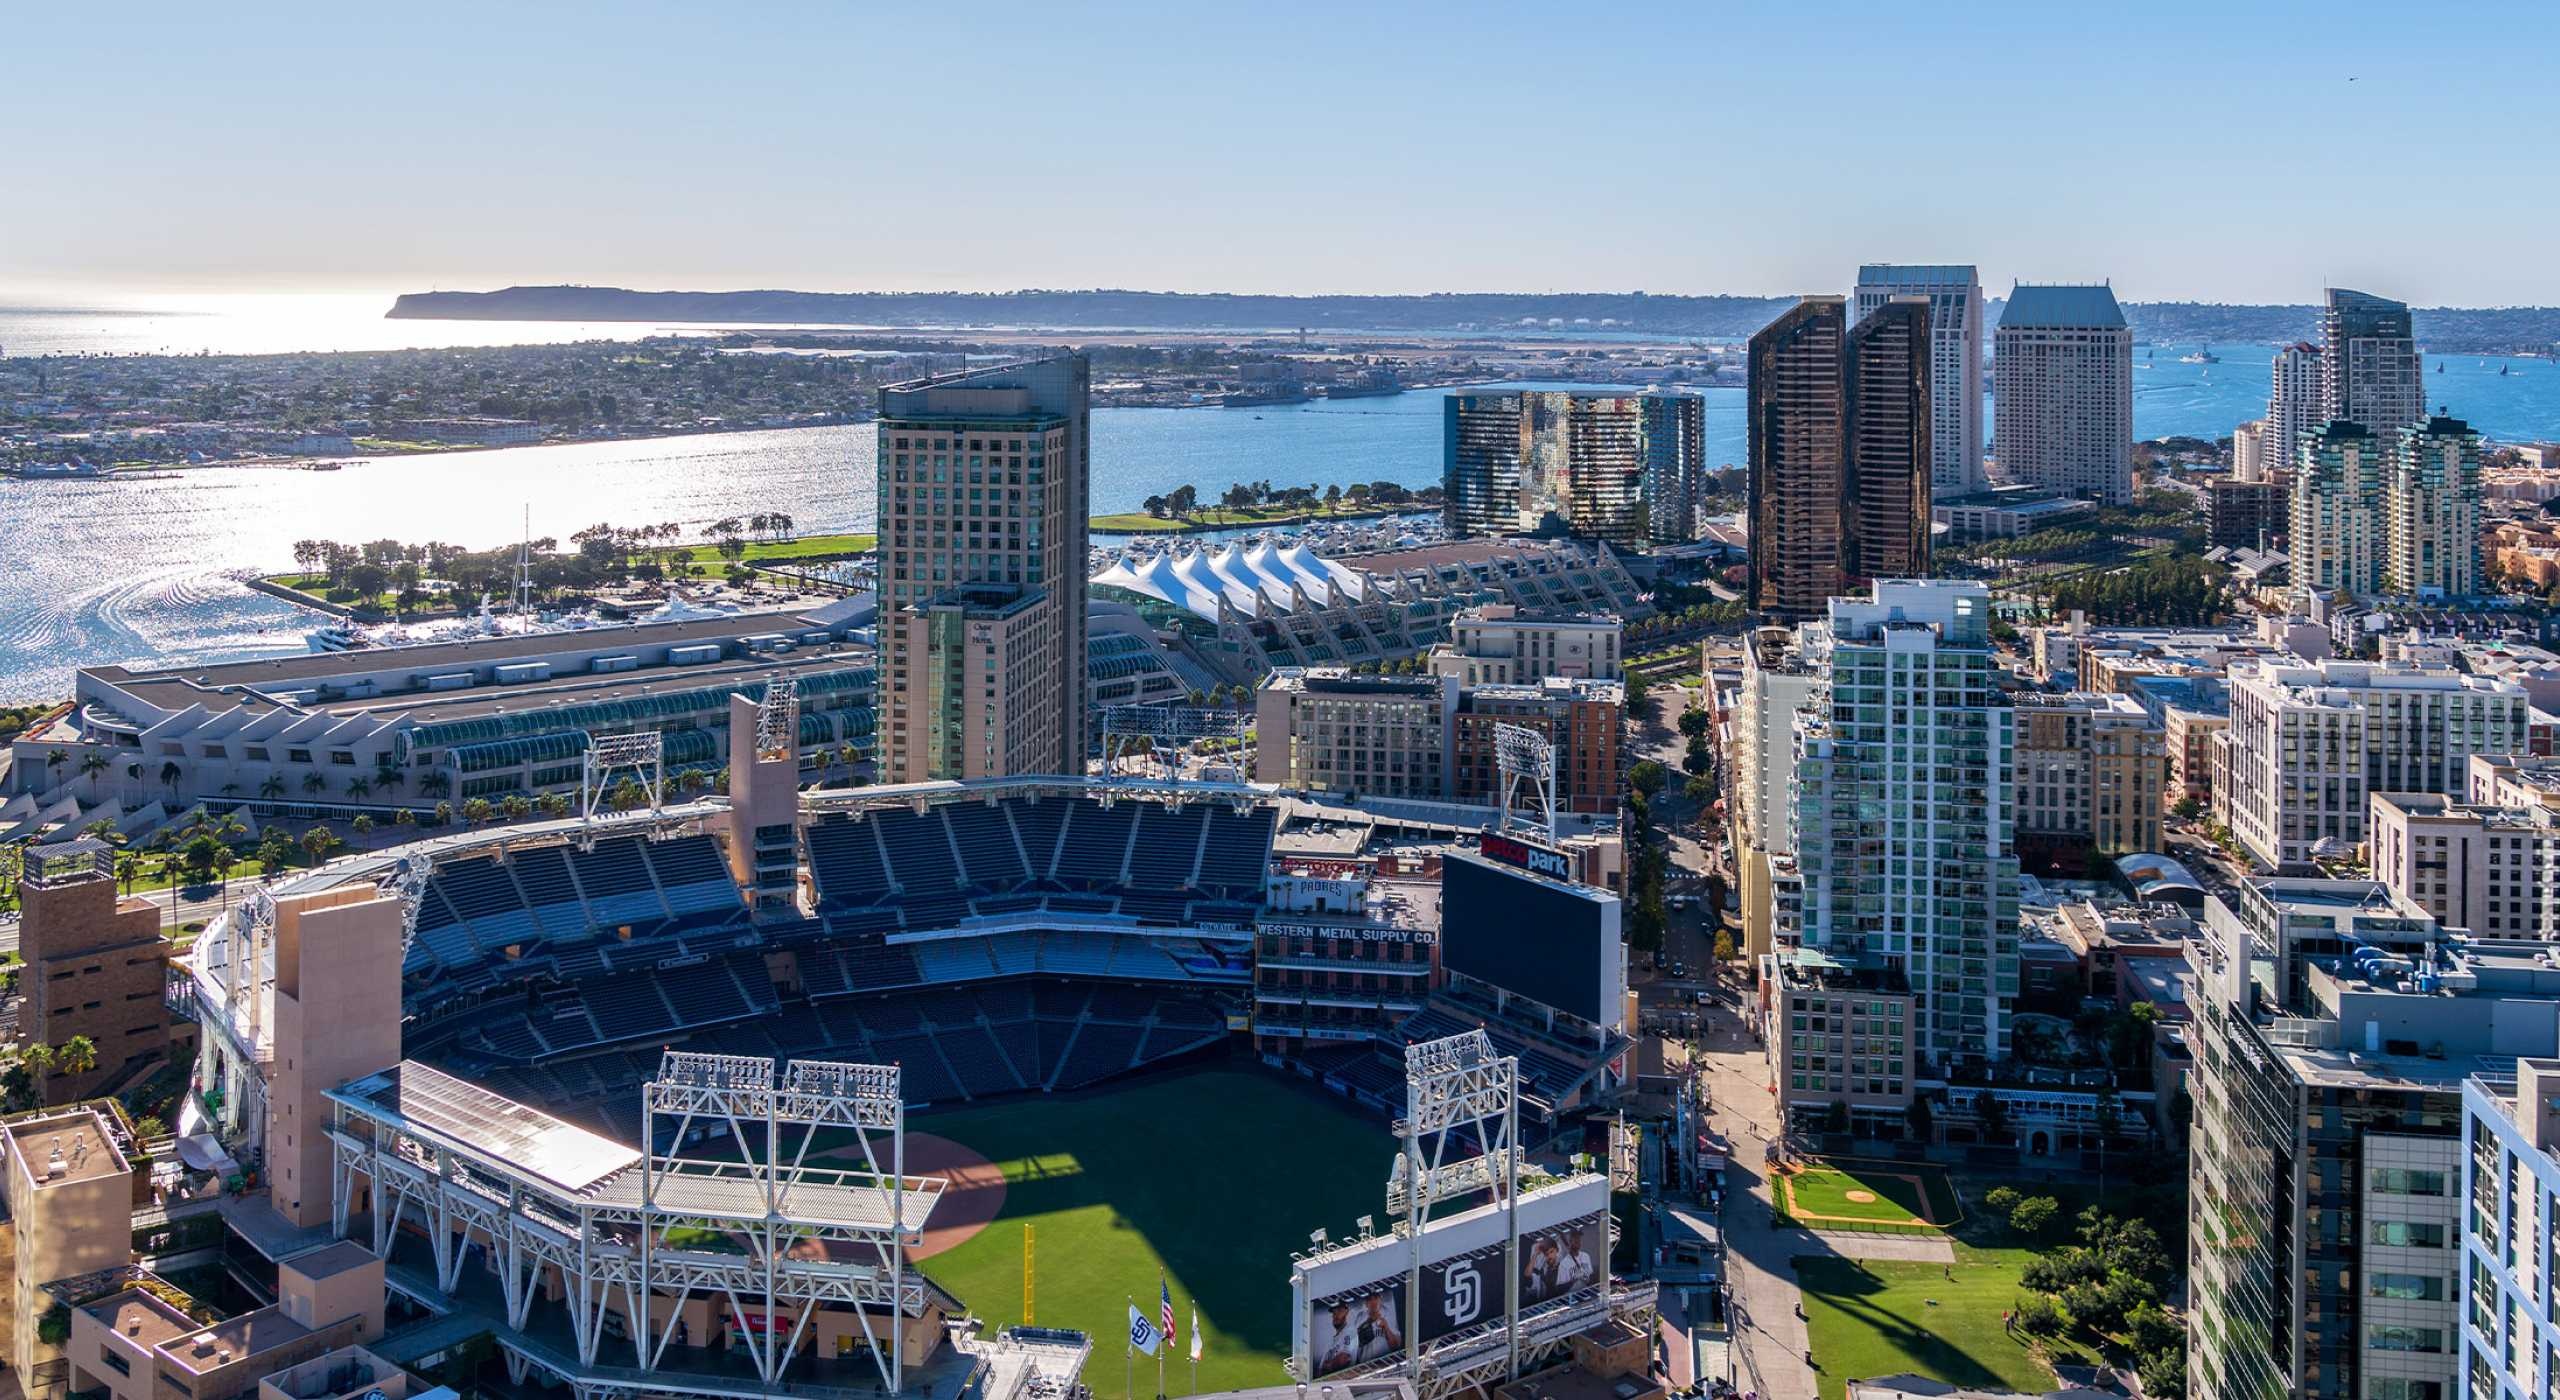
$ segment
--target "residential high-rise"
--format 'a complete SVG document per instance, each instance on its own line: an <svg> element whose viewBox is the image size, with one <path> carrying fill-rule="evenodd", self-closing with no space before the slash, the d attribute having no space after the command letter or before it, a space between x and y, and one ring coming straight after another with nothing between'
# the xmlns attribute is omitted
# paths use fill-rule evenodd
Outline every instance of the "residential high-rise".
<svg viewBox="0 0 2560 1400"><path fill-rule="evenodd" d="M2413 597L2464 597L2480 592L2482 492L2479 435L2460 419L2434 417L2402 428L2393 437L2386 472L2381 586L2387 593Z"/></svg>
<svg viewBox="0 0 2560 1400"><path fill-rule="evenodd" d="M1793 889L1795 873L1792 816L1795 787L1794 731L1797 718L1820 687L1823 678L1806 664L1796 630L1774 626L1757 629L1744 640L1742 680L1737 688L1731 729L1732 821L1744 927L1744 952L1755 961L1773 951L1781 884ZM1793 907L1792 893L1783 900Z"/></svg>
<svg viewBox="0 0 2560 1400"><path fill-rule="evenodd" d="M1875 578L1920 578L1929 574L1932 513L1933 348L1929 299L1896 296L1862 317L1849 332L1845 355L1845 429L1846 569L1849 587Z"/></svg>
<svg viewBox="0 0 2560 1400"><path fill-rule="evenodd" d="M2291 499L2288 545L2292 581L2296 586L2364 595L2379 593L2382 581L2384 452L2382 438L2356 422L2335 419L2314 429L2302 440Z"/></svg>
<svg viewBox="0 0 2560 1400"><path fill-rule="evenodd" d="M1930 312L1931 487L1934 497L1953 497L1977 493L1985 488L1983 408L1984 301L1976 269L1970 265L1867 265L1859 269L1854 302L1854 317L1861 322L1897 296L1926 297Z"/></svg>
<svg viewBox="0 0 2560 1400"><path fill-rule="evenodd" d="M1893 297L1851 329L1842 298L1810 296L1754 336L1750 346L1751 530L1753 605L1774 618L1809 619L1821 615L1829 600L1874 578L1925 576L1929 566L1931 426L1929 304L1919 297Z"/></svg>
<svg viewBox="0 0 2560 1400"><path fill-rule="evenodd" d="M1087 744L1084 697L1089 483L1089 367L1084 356L1070 355L884 387L878 429L879 636L878 753L883 781L902 782L1083 771Z"/></svg>
<svg viewBox="0 0 2560 1400"><path fill-rule="evenodd" d="M2371 795L2366 837L2371 872L2397 894L2423 907L2441 922L2486 936L2560 940L2560 814L2542 805L2508 807L2472 802L2441 794L2376 792Z"/></svg>
<svg viewBox="0 0 2560 1400"><path fill-rule="evenodd" d="M2324 405L2322 374L2324 359L2320 348L2307 342L2297 342L2279 349L2271 360L2271 386L2266 428L2265 458L2271 470L2291 473L2297 470L2302 443L2310 432L2330 420Z"/></svg>
<svg viewBox="0 0 2560 1400"><path fill-rule="evenodd" d="M1799 629L1803 663L1819 682L1797 717L1794 739L1796 791L1790 815L1797 872L1796 909L1777 918L1800 929L1801 948L1833 965L1880 971L1909 990L1912 1050L1941 1071L1959 1061L2002 1058L2017 990L2017 865L2012 818L2013 720L1989 637L1991 602L1987 585L1971 580L1879 580L1866 597L1831 599L1825 620Z"/></svg>
<svg viewBox="0 0 2560 1400"><path fill-rule="evenodd" d="M2472 1205L2462 1213L2461 1258L2444 1267L2460 1288L2452 1312L2459 1325L2458 1357L2451 1368L2474 1400L2544 1400L2560 1392L2560 1249L2560 1058L2546 1050L2514 1059L2512 1076L2492 1070L2473 1075L2462 1085L2464 1160L2454 1199Z"/></svg>
<svg viewBox="0 0 2560 1400"><path fill-rule="evenodd" d="M2266 419L2245 421L2234 428L2231 479L2243 483L2261 482L2268 479L2270 426Z"/></svg>
<svg viewBox="0 0 2560 1400"><path fill-rule="evenodd" d="M2524 687L2517 682L2411 665L2331 660L2300 665L2241 660L2230 667L2231 725L2215 736L2214 815L2261 866L2277 868L2307 864L2323 846L2344 852L2365 840L2370 793L2458 793L2464 791L2471 756L2525 753L2531 707Z"/></svg>
<svg viewBox="0 0 2560 1400"><path fill-rule="evenodd" d="M1691 538L1691 506L1703 474L1704 404L1696 395L1570 390L1451 395L1444 404L1444 508L1451 532L1465 537L1555 530L1624 547Z"/></svg>
<svg viewBox="0 0 2560 1400"><path fill-rule="evenodd" d="M2483 1136L2480 1066L2488 1055L2551 1057L2558 1013L2540 943L2450 938L2434 921L2369 880L2258 880L2210 899L2201 935L2188 941L2192 1112L2187 1395L2194 1400L2515 1400L2552 1394L2547 1384L2491 1382L2549 1365L2531 1354L2550 1333L2547 1313L2502 1308L2501 1279L2525 1278L2539 1303L2548 1254L2520 1255L2516 1240L2548 1233L2480 1227L2520 1222L2547 1194Z"/></svg>
<svg viewBox="0 0 2560 1400"><path fill-rule="evenodd" d="M2132 501L2132 333L2110 286L2030 285L2015 286L1994 335L1995 460L2005 478L2116 505Z"/></svg>
<svg viewBox="0 0 2560 1400"><path fill-rule="evenodd" d="M2295 584L2360 596L2455 597L2477 593L2480 579L2481 468L2478 434L2460 420L2439 417L2380 433L2352 420L2333 420L2308 435L2291 495L2289 551Z"/></svg>
<svg viewBox="0 0 2560 1400"><path fill-rule="evenodd" d="M1750 461L1750 603L1773 618L1800 620L1820 617L1831 598L1845 590L1843 546L1847 530L1845 491L1846 382L1843 355L1848 329L1846 303L1838 297L1806 297L1752 337L1748 347L1748 450Z"/></svg>
<svg viewBox="0 0 2560 1400"><path fill-rule="evenodd" d="M2355 422L2387 439L2390 434L2424 419L2425 400L2421 361L2415 342L2409 308L2403 303L2344 288L2327 290L2322 318L2322 418Z"/></svg>

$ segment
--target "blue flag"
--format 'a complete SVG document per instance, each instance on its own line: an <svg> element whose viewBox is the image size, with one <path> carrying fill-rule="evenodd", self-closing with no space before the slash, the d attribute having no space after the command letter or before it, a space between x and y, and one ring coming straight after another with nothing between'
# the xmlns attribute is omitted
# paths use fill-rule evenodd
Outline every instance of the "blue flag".
<svg viewBox="0 0 2560 1400"><path fill-rule="evenodd" d="M1152 1356L1156 1355L1163 1340L1161 1332L1132 1302L1129 1308L1129 1342L1131 1347Z"/></svg>

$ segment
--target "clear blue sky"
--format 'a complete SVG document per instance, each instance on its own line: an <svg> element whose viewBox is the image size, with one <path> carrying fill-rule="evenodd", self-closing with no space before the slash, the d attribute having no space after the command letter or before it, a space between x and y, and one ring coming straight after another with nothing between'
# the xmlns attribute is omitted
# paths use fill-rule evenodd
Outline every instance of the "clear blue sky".
<svg viewBox="0 0 2560 1400"><path fill-rule="evenodd" d="M2307 300L2324 284L2368 286L2423 304L2560 303L2560 149L2550 96L2560 8L2551 4L1978 3L1598 6L906 4L237 4L15 6L0 33L13 58L0 85L0 290L367 290L574 281L654 287L973 288L1110 286L1268 292L1601 289L1775 294L1843 288L1860 260L1975 261L1987 283L2110 277L2130 299Z"/></svg>

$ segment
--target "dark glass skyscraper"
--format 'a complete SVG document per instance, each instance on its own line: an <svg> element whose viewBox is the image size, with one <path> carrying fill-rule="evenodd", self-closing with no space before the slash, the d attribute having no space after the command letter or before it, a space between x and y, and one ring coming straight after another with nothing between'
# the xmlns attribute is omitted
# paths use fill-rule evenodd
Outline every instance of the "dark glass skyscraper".
<svg viewBox="0 0 2560 1400"><path fill-rule="evenodd" d="M1799 621L1822 616L1829 598L1851 592L1870 579L1925 577L1929 570L1932 459L1930 373L1930 307L1926 298L1890 298L1852 329L1843 298L1808 297L1752 338L1749 354L1752 606L1773 617Z"/></svg>
<svg viewBox="0 0 2560 1400"><path fill-rule="evenodd" d="M1846 349L1845 516L1848 527L1846 570L1852 581L1924 577L1929 573L1932 488L1931 304L1927 297L1894 297L1874 309L1851 329Z"/></svg>

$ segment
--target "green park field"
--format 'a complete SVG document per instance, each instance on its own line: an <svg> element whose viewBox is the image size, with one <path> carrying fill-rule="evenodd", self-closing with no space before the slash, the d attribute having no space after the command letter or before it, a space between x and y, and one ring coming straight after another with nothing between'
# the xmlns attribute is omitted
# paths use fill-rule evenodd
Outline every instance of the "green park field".
<svg viewBox="0 0 2560 1400"><path fill-rule="evenodd" d="M2032 1250L1979 1249L1957 1244L1954 1264L1854 1260L1835 1256L1796 1259L1821 1400L1842 1400L1847 1381L1911 1372L1966 1387L2037 1393L2051 1389L2056 1381L2045 1362L2004 1325L2004 1314L2029 1296L2019 1281ZM2068 1363L2088 1361L2067 1348L2052 1359Z"/></svg>
<svg viewBox="0 0 2560 1400"><path fill-rule="evenodd" d="M1320 1226L1343 1238L1359 1215L1379 1213L1394 1142L1385 1128L1309 1088L1259 1070L1211 1069L1081 1095L1029 1099L920 1115L908 1126L971 1147L1002 1171L1005 1200L992 1225L919 1266L994 1328L1022 1321L1024 1224L1035 1226L1035 1323L1083 1330L1095 1341L1085 1380L1100 1400L1123 1396L1127 1306L1132 1298L1153 1317L1160 1274L1169 1281L1181 1337L1164 1373L1169 1394L1286 1383L1281 1364L1290 1346L1289 1257ZM1195 1302L1206 1340L1195 1386L1186 1360ZM1154 1365L1140 1357L1136 1393L1155 1394Z"/></svg>

